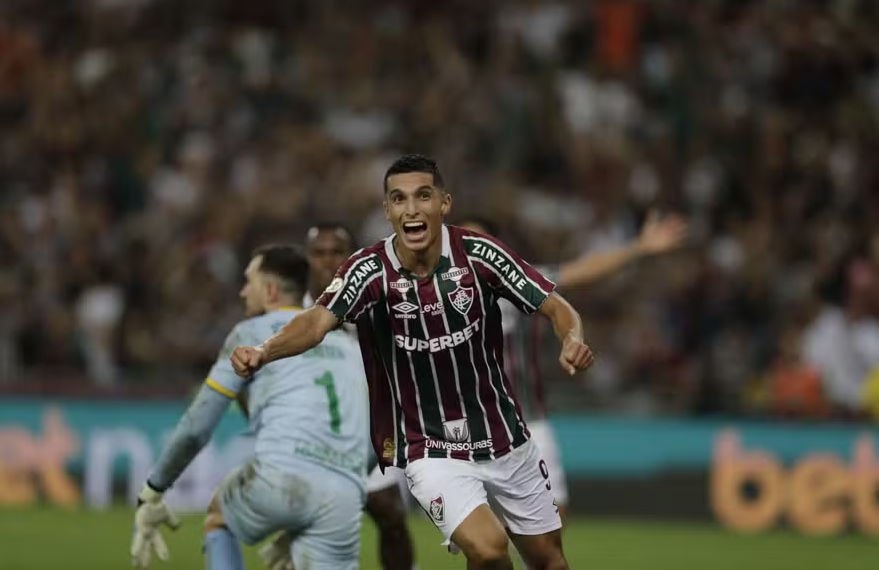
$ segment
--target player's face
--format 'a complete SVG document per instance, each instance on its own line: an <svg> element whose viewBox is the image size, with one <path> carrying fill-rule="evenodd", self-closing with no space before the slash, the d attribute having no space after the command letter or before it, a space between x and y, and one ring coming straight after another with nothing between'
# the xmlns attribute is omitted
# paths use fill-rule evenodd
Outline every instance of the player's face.
<svg viewBox="0 0 879 570"><path fill-rule="evenodd" d="M319 232L308 241L309 280L309 288L312 293L325 290L333 279L336 272L347 259L351 252L351 246L349 238L341 231L324 230Z"/></svg>
<svg viewBox="0 0 879 570"><path fill-rule="evenodd" d="M487 235L490 235L487 229L480 224L475 222L466 222L462 224L461 223L461 227L468 230Z"/></svg>
<svg viewBox="0 0 879 570"><path fill-rule="evenodd" d="M251 260L245 271L245 283L240 292L240 297L244 300L245 308L245 313L248 317L252 317L265 313L265 307L269 290L268 284L264 275L259 269L262 259L261 255Z"/></svg>
<svg viewBox="0 0 879 570"><path fill-rule="evenodd" d="M451 196L434 185L433 176L428 173L413 172L393 175L388 178L387 183L388 190L385 199L385 213L402 245L412 251L424 251L436 240L439 235L443 219L451 207Z"/></svg>

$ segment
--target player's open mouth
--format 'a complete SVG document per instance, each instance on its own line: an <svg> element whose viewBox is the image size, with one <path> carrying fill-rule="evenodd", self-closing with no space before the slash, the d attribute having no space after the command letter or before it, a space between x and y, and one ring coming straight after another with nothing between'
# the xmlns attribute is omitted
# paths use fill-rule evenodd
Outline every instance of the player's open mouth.
<svg viewBox="0 0 879 570"><path fill-rule="evenodd" d="M427 230L427 224L424 222L419 221L415 222L404 222L402 228L407 240L416 241L420 240L426 236Z"/></svg>

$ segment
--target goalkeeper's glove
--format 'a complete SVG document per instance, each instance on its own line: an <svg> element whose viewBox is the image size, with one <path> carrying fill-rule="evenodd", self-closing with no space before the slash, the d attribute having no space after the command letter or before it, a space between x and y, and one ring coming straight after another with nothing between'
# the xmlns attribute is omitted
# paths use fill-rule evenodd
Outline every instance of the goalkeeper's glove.
<svg viewBox="0 0 879 570"><path fill-rule="evenodd" d="M293 570L293 565L291 551L291 547L293 540L292 535L288 532L282 532L273 540L261 548L258 553L259 557L269 570Z"/></svg>
<svg viewBox="0 0 879 570"><path fill-rule="evenodd" d="M160 532L160 528L164 525L175 531L180 525L180 521L162 500L163 493L156 490L146 483L138 498L135 516L133 536L130 550L133 568L145 568L149 566L153 549L160 560L165 561L169 559L169 552L166 544Z"/></svg>

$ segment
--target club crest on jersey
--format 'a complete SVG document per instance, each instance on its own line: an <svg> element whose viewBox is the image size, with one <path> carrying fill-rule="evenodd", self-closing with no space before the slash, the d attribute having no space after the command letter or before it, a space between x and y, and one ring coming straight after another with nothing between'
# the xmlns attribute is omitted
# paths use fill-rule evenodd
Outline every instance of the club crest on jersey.
<svg viewBox="0 0 879 570"><path fill-rule="evenodd" d="M459 285L456 289L449 294L449 301L454 308L463 315L466 315L473 302L473 289L469 287L462 287Z"/></svg>
<svg viewBox="0 0 879 570"><path fill-rule="evenodd" d="M460 268L452 267L448 272L441 274L441 278L445 280L449 280L459 282L462 277L470 273L470 271L468 267Z"/></svg>
<svg viewBox="0 0 879 570"><path fill-rule="evenodd" d="M403 294L404 294L408 291L414 287L414 285L411 281L401 277L401 278L396 281L389 283L390 288L398 291Z"/></svg>
<svg viewBox="0 0 879 570"><path fill-rule="evenodd" d="M429 511L432 518L437 522L444 522L444 499L442 495L439 496L431 500L429 506Z"/></svg>
<svg viewBox="0 0 879 570"><path fill-rule="evenodd" d="M457 443L462 443L470 440L469 424L466 417L460 419L447 421L443 422L443 427L445 439L450 442Z"/></svg>

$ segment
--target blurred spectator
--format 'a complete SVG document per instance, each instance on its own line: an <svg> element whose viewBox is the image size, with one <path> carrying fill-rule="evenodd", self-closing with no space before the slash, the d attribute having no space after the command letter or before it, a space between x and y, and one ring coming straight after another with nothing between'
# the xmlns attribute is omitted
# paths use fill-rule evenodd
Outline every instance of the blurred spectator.
<svg viewBox="0 0 879 570"><path fill-rule="evenodd" d="M803 342L804 359L822 375L823 389L832 404L850 413L859 412L864 406L865 384L870 373L879 363L879 277L875 264L870 260L859 258L843 264L841 272L829 287L830 302L836 302L824 306L805 334Z"/></svg>
<svg viewBox="0 0 879 570"><path fill-rule="evenodd" d="M117 382L119 373L116 358L116 350L115 341L124 309L125 301L122 290L114 280L109 268L99 267L93 283L85 287L76 301L75 307L77 332L85 361L87 374L100 386L111 387Z"/></svg>
<svg viewBox="0 0 879 570"><path fill-rule="evenodd" d="M802 339L802 331L794 326L782 332L777 357L769 371L769 384L771 403L771 412L783 417L819 419L831 416L832 407L826 396L820 369L804 361L801 349Z"/></svg>

